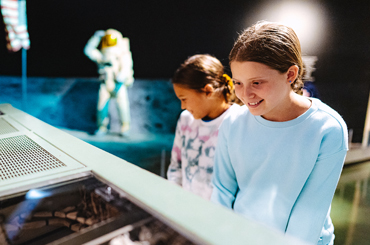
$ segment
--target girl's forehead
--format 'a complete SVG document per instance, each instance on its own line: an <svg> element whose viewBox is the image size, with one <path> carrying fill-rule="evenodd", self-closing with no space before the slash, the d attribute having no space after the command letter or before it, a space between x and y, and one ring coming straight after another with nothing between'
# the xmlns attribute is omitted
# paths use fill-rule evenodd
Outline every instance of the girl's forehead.
<svg viewBox="0 0 370 245"><path fill-rule="evenodd" d="M254 70L257 68L258 69L273 69L268 66L262 63L253 61L234 61L230 63L230 67L232 68L232 67L236 68L237 67L243 67L244 69L247 68Z"/></svg>
<svg viewBox="0 0 370 245"><path fill-rule="evenodd" d="M192 89L189 88L180 84L173 84L173 87L175 92L177 96L185 96L191 94L196 93L196 90Z"/></svg>
<svg viewBox="0 0 370 245"><path fill-rule="evenodd" d="M268 77L274 74L279 72L275 70L264 64L256 62L249 61L245 61L243 62L233 62L230 64L231 72L232 70L233 79L242 79L240 78L254 79Z"/></svg>
<svg viewBox="0 0 370 245"><path fill-rule="evenodd" d="M191 90L191 89L184 85L180 84L173 84L174 91L175 90L180 91L184 91Z"/></svg>

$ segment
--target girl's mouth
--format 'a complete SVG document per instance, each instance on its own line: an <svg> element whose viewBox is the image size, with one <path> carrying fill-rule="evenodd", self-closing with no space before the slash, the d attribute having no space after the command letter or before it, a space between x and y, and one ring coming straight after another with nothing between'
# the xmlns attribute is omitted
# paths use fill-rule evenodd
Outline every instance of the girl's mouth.
<svg viewBox="0 0 370 245"><path fill-rule="evenodd" d="M249 106L256 106L260 104L263 100L263 99L257 102L252 103L248 103Z"/></svg>

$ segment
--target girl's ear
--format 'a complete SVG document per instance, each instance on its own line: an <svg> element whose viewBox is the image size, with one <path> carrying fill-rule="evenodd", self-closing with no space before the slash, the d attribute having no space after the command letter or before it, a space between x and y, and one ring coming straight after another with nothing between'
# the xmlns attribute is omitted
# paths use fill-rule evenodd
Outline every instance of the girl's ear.
<svg viewBox="0 0 370 245"><path fill-rule="evenodd" d="M290 67L287 72L287 79L288 83L290 81L294 82L292 81L295 81L298 76L298 73L299 69L297 65L294 65Z"/></svg>
<svg viewBox="0 0 370 245"><path fill-rule="evenodd" d="M208 96L212 95L212 94L214 91L214 89L211 84L207 84L203 89L206 94L206 96Z"/></svg>

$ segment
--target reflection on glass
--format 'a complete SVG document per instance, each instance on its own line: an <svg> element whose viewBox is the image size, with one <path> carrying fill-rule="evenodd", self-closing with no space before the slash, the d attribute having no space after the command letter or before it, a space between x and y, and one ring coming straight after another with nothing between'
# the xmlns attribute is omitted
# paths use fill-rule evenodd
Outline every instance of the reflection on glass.
<svg viewBox="0 0 370 245"><path fill-rule="evenodd" d="M333 199L331 215L335 228L335 245L349 245L354 244L359 245L366 244L366 245L370 244L370 235L369 231L370 227L370 198L367 194L368 185L370 176L370 161L363 163L350 166L346 166L343 170L338 186Z"/></svg>
<svg viewBox="0 0 370 245"><path fill-rule="evenodd" d="M32 189L24 193L16 193L10 197L0 197L0 245L40 245L52 243L57 244L84 244L92 240L93 244L138 244L169 244L190 245L194 244L168 226L128 200L125 193L118 192L110 186L93 177L89 177L38 189Z"/></svg>

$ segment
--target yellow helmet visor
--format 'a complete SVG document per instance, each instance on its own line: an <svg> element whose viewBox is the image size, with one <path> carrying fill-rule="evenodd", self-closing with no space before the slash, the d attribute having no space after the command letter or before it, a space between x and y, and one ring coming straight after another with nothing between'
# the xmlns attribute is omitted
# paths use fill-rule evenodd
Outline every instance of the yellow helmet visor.
<svg viewBox="0 0 370 245"><path fill-rule="evenodd" d="M109 47L115 46L117 43L117 37L113 34L109 34L105 35L102 39L102 49Z"/></svg>

